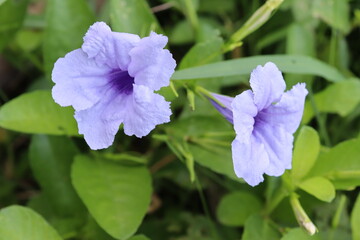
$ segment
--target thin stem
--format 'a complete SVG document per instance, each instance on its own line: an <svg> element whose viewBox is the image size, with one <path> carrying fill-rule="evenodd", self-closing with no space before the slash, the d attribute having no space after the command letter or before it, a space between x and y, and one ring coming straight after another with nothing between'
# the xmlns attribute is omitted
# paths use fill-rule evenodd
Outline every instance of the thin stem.
<svg viewBox="0 0 360 240"><path fill-rule="evenodd" d="M211 92L200 86L196 86L195 91L197 93L200 95L202 95L214 101L222 107L225 107L222 103L211 94Z"/></svg>

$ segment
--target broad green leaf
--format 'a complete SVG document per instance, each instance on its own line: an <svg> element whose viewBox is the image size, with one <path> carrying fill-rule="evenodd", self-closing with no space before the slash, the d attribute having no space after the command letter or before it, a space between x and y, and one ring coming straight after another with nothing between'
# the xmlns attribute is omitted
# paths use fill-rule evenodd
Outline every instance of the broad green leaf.
<svg viewBox="0 0 360 240"><path fill-rule="evenodd" d="M38 214L31 209L19 206L11 206L6 208L5 208L0 211L0 240L51 240L61 240L61 239L57 232Z"/></svg>
<svg viewBox="0 0 360 240"><path fill-rule="evenodd" d="M257 239L266 240L277 240L281 237L280 233L271 226L268 221L259 215L253 215L249 217L245 223L244 230L242 237L242 240L253 240Z"/></svg>
<svg viewBox="0 0 360 240"><path fill-rule="evenodd" d="M135 233L145 215L150 202L151 190L151 178L147 169L143 166L127 166L103 159L100 157L93 159L84 155L78 155L75 159L72 169L72 180L77 192L98 224L108 233L115 238L120 239L127 239Z"/></svg>
<svg viewBox="0 0 360 240"><path fill-rule="evenodd" d="M45 71L49 77L50 77L53 66L57 59L65 56L65 54L80 47L83 41L83 37L89 27L95 21L93 14L90 10L89 6L85 0L48 0L46 6L46 25L45 30L43 51L44 55Z"/></svg>
<svg viewBox="0 0 360 240"><path fill-rule="evenodd" d="M13 37L15 32L21 27L25 17L28 3L28 0L9 0L5 1L0 1L0 53L4 47Z"/></svg>
<svg viewBox="0 0 360 240"><path fill-rule="evenodd" d="M0 5L4 3L4 2L8 0L0 0Z"/></svg>
<svg viewBox="0 0 360 240"><path fill-rule="evenodd" d="M314 164L318 156L320 149L320 142L318 134L313 128L307 126L303 126L300 131L295 142L292 164L291 174L294 180L298 180L302 178L307 174Z"/></svg>
<svg viewBox="0 0 360 240"><path fill-rule="evenodd" d="M250 193L246 192L233 192L224 196L218 206L217 211L217 217L220 222L225 225L232 226L243 226L250 215L260 212L262 205L261 201L254 195Z"/></svg>
<svg viewBox="0 0 360 240"><path fill-rule="evenodd" d="M84 206L78 197L71 183L70 174L71 166L74 156L79 153L74 144L68 138L64 137L40 135L33 135L29 152L30 164L33 172L45 195L59 216L70 216L79 215L85 212Z"/></svg>
<svg viewBox="0 0 360 240"><path fill-rule="evenodd" d="M314 0L313 3L313 15L321 19L332 27L336 29L338 29L345 33L347 33L350 29L349 13L350 13L349 5L348 0Z"/></svg>
<svg viewBox="0 0 360 240"><path fill-rule="evenodd" d="M339 144L332 148L328 151L321 154L320 155L315 163L308 176L323 176L327 178L332 181L336 189L351 189L355 187L360 185L360 163L359 159L360 153L360 138L354 139L345 141Z"/></svg>
<svg viewBox="0 0 360 240"><path fill-rule="evenodd" d="M190 50L184 57L179 65L179 69L183 69L191 67L199 66L212 62L214 62L221 59L221 50L223 42L221 38L220 37L217 37L210 39L207 41L195 44Z"/></svg>
<svg viewBox="0 0 360 240"><path fill-rule="evenodd" d="M297 54L302 55L313 56L315 55L314 38L310 30L306 29L304 25L297 23L293 23L288 29L287 33L286 50L287 54Z"/></svg>
<svg viewBox="0 0 360 240"><path fill-rule="evenodd" d="M357 198L352 211L351 216L351 223L353 238L353 240L360 240L360 227L359 229L360 223L360 194L358 194Z"/></svg>
<svg viewBox="0 0 360 240"><path fill-rule="evenodd" d="M334 199L335 195L335 189L333 184L327 179L323 177L314 177L305 180L298 185L301 189L312 195L317 198L323 201L330 202Z"/></svg>
<svg viewBox="0 0 360 240"><path fill-rule="evenodd" d="M316 234L312 236L310 235L300 228L293 228L282 237L281 240L320 240L320 238L318 234Z"/></svg>
<svg viewBox="0 0 360 240"><path fill-rule="evenodd" d="M137 235L135 236L134 236L128 239L129 240L150 240L150 239L143 235Z"/></svg>
<svg viewBox="0 0 360 240"><path fill-rule="evenodd" d="M52 98L50 91L43 90L23 94L7 103L0 108L0 126L7 129L27 133L53 134L56 135L71 135L75 136L78 135L76 123L73 114L73 110L70 108L63 108L56 104Z"/></svg>
<svg viewBox="0 0 360 240"><path fill-rule="evenodd" d="M280 70L287 73L314 75L322 77L333 82L343 81L345 78L337 69L318 60L307 56L287 55L264 55L260 56L256 56L230 60L209 64L202 66L176 71L172 76L172 80L180 80L204 78L210 78L241 75L250 74L253 69L258 65L263 65L267 62L273 62L278 66Z"/></svg>
<svg viewBox="0 0 360 240"><path fill-rule="evenodd" d="M351 113L354 109L360 102L360 81L356 79L353 80L345 81L332 84L324 90L314 95L314 99L318 112L336 113L341 116L345 116ZM302 122L307 123L312 119L314 115L313 109L310 101L306 101L305 106L303 118Z"/></svg>
<svg viewBox="0 0 360 240"><path fill-rule="evenodd" d="M113 31L124 32L130 33L137 34L143 37L148 36L151 31L161 32L159 25L155 17L152 13L146 1L144 0L137 0L133 1L123 0L110 0L110 16L111 24Z"/></svg>

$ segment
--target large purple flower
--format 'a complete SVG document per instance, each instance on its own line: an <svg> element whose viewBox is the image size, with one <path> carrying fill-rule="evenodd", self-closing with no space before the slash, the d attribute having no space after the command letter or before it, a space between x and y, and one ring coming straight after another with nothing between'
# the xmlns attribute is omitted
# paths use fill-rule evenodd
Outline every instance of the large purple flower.
<svg viewBox="0 0 360 240"><path fill-rule="evenodd" d="M156 125L169 122L171 113L170 104L161 96L153 92L169 84L169 80L174 71L176 64L170 52L164 49L167 42L167 37L152 32L149 36L141 39L136 35L125 33L112 32L110 28L103 22L97 22L90 27L84 38L84 42L81 49L77 49L69 53L63 58L58 59L54 66L51 79L56 83L52 90L53 99L61 106L73 106L75 110L75 118L78 123L79 133L84 135L85 140L92 149L102 149L111 145L121 123L123 123L125 134L140 137L147 135Z"/></svg>
<svg viewBox="0 0 360 240"><path fill-rule="evenodd" d="M254 186L263 181L263 174L274 176L279 176L283 174L286 169L290 169L291 165L293 142L293 134L299 126L303 112L305 98L308 93L303 82L294 86L291 90L284 92L286 85L281 73L274 63L269 62L263 66L259 66L251 72L250 83L252 90L247 90L233 98L216 94L212 94L223 106L220 105L213 100L212 103L234 126L236 137L232 143L232 155L235 172L237 176L242 178L249 184Z"/></svg>

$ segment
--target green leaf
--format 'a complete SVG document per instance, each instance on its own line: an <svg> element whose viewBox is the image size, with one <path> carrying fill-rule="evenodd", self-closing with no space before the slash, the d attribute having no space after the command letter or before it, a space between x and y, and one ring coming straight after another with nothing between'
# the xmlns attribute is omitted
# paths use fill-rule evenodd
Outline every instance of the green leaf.
<svg viewBox="0 0 360 240"><path fill-rule="evenodd" d="M168 136L169 136L179 139L187 139L188 143L188 147L195 161L201 165L207 167L216 172L227 176L235 180L239 181L234 172L233 167L231 153L231 141L235 135L234 131L229 123L221 117L206 116L196 115L198 116L189 117L178 121L168 125L166 129Z"/></svg>
<svg viewBox="0 0 360 240"><path fill-rule="evenodd" d="M300 228L293 228L282 237L281 240L320 240L319 236L320 235L316 234L312 236L310 235Z"/></svg>
<svg viewBox="0 0 360 240"><path fill-rule="evenodd" d="M50 91L42 90L44 91L36 91L23 94L7 103L0 108L0 126L7 129L27 133L35 133L61 135L78 135L76 123L73 114L73 110L70 108L63 108L56 104L52 98Z"/></svg>
<svg viewBox="0 0 360 240"><path fill-rule="evenodd" d="M318 134L313 128L307 126L303 126L300 131L295 142L293 157L291 174L294 180L299 180L305 176L310 170L314 164L318 156L320 149L320 142Z"/></svg>
<svg viewBox="0 0 360 240"><path fill-rule="evenodd" d="M0 211L0 240L25 240L61 240L61 239L57 232L38 214L31 209L19 206L11 206L6 208L5 208Z"/></svg>
<svg viewBox="0 0 360 240"><path fill-rule="evenodd" d="M292 23L288 29L287 33L286 48L286 52L289 54L295 54L313 56L315 55L314 38L311 31L307 30L304 25L297 23Z"/></svg>
<svg viewBox="0 0 360 240"><path fill-rule="evenodd" d="M150 239L143 235L137 235L135 236L134 236L128 239L129 240L150 240Z"/></svg>
<svg viewBox="0 0 360 240"><path fill-rule="evenodd" d="M48 0L46 6L46 24L44 38L44 44L43 48L45 68L45 72L50 76L55 62L58 58L66 56L65 54L80 47L83 41L83 37L89 27L95 21L93 14L90 10L89 6L85 0Z"/></svg>
<svg viewBox="0 0 360 240"><path fill-rule="evenodd" d="M360 82L358 79L350 80L332 84L324 90L314 95L314 99L316 107L319 112L333 113L337 113L341 116L345 116L351 113L360 102ZM303 118L302 122L307 123L312 119L314 115L313 109L310 101L306 101Z"/></svg>
<svg viewBox="0 0 360 240"><path fill-rule="evenodd" d="M332 181L336 189L351 189L355 187L360 185L360 163L359 159L360 153L360 138L342 142L324 153L320 154L315 164L308 175L309 176L323 176L327 178Z"/></svg>
<svg viewBox="0 0 360 240"><path fill-rule="evenodd" d="M346 33L350 30L351 26L350 27L349 12L350 14L349 4L347 0L314 0L313 3L313 15L321 19L332 27L336 29L338 29L345 33Z"/></svg>
<svg viewBox="0 0 360 240"><path fill-rule="evenodd" d="M223 40L219 37L215 37L215 38L210 39L207 41L195 44L184 57L180 63L179 65L179 69L183 69L202 65L212 62L214 62L221 59L221 49L223 44Z"/></svg>
<svg viewBox="0 0 360 240"><path fill-rule="evenodd" d="M327 179L323 177L314 177L305 180L298 185L301 189L312 195L317 198L323 201L330 202L334 199L335 195L335 189L333 184Z"/></svg>
<svg viewBox="0 0 360 240"><path fill-rule="evenodd" d="M243 226L250 215L260 212L262 205L261 201L254 195L247 192L232 192L232 193L225 195L221 200L217 209L217 217L222 224L230 226Z"/></svg>
<svg viewBox="0 0 360 240"><path fill-rule="evenodd" d="M29 151L30 164L34 175L41 187L49 202L54 208L56 212L59 216L72 216L81 214L86 211L81 201L78 197L71 183L70 174L71 166L74 156L79 153L74 144L67 138L63 137L40 135L33 135Z"/></svg>
<svg viewBox="0 0 360 240"><path fill-rule="evenodd" d="M274 63L278 66L280 70L286 73L305 74L319 76L333 82L343 81L345 78L337 69L318 60L307 56L285 55L263 55L261 56L256 56L224 61L187 69L177 71L172 75L172 80L179 80L222 77L250 74L253 69L258 65L262 65L269 61Z"/></svg>
<svg viewBox="0 0 360 240"><path fill-rule="evenodd" d="M150 202L150 198L152 190L151 185L151 178L147 169L143 166L124 166L111 161L107 161L101 158L93 159L84 155L80 155L75 158L72 170L72 180L76 190L91 214L100 226L108 233L115 238L120 239L127 239L135 233L145 215Z"/></svg>
<svg viewBox="0 0 360 240"><path fill-rule="evenodd" d="M5 1L0 1L0 53L5 46L13 37L16 31L21 27L25 17L28 3L28 0L9 0Z"/></svg>
<svg viewBox="0 0 360 240"><path fill-rule="evenodd" d="M130 33L137 34L143 37L148 36L151 31L161 32L159 25L155 17L152 13L146 1L144 0L129 1L127 0L110 0L110 16L111 24L113 31L124 32Z"/></svg>
<svg viewBox="0 0 360 240"><path fill-rule="evenodd" d="M351 215L351 223L353 238L353 240L360 240L360 227L359 229L360 223L360 194L358 194L358 196L354 205Z"/></svg>
<svg viewBox="0 0 360 240"><path fill-rule="evenodd" d="M278 240L280 237L280 233L272 227L270 225L268 221L264 219L259 215L252 215L252 216L248 218L245 224L243 233L242 240L253 240L257 239L266 240Z"/></svg>

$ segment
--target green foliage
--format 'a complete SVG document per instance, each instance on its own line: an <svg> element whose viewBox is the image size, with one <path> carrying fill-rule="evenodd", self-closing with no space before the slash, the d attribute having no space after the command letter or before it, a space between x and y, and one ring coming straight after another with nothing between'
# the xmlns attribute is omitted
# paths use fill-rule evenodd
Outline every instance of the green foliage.
<svg viewBox="0 0 360 240"><path fill-rule="evenodd" d="M24 207L18 206L11 206L0 210L0 240L15 240L19 239L37 240L41 239L54 240L62 240L58 234L40 215L30 209Z"/></svg>
<svg viewBox="0 0 360 240"><path fill-rule="evenodd" d="M34 92L26 93L10 101L0 108L0 126L9 129L22 132L29 133L51 134L58 135L78 135L76 123L73 117L73 110L70 108L62 108L53 101L50 91L36 91Z"/></svg>
<svg viewBox="0 0 360 240"><path fill-rule="evenodd" d="M232 226L243 226L250 215L260 212L261 208L261 201L255 196L249 193L245 192L233 192L223 197L217 209L217 216L220 222L225 225Z"/></svg>
<svg viewBox="0 0 360 240"><path fill-rule="evenodd" d="M360 195L358 195L358 196L355 203L354 207L351 214L351 222L353 237L354 240L359 240L360 238L360 231L359 227L360 223Z"/></svg>
<svg viewBox="0 0 360 240"><path fill-rule="evenodd" d="M272 227L268 221L260 216L261 215L252 215L245 223L243 237L242 235L242 240L265 239L263 240L276 240L280 238L280 233Z"/></svg>
<svg viewBox="0 0 360 240"><path fill-rule="evenodd" d="M104 230L116 239L126 239L134 234L142 220L150 203L151 187L151 180L147 169L143 166L127 166L108 161L101 157L93 158L83 155L78 155L75 159L72 169L72 179L75 189L93 217Z"/></svg>

